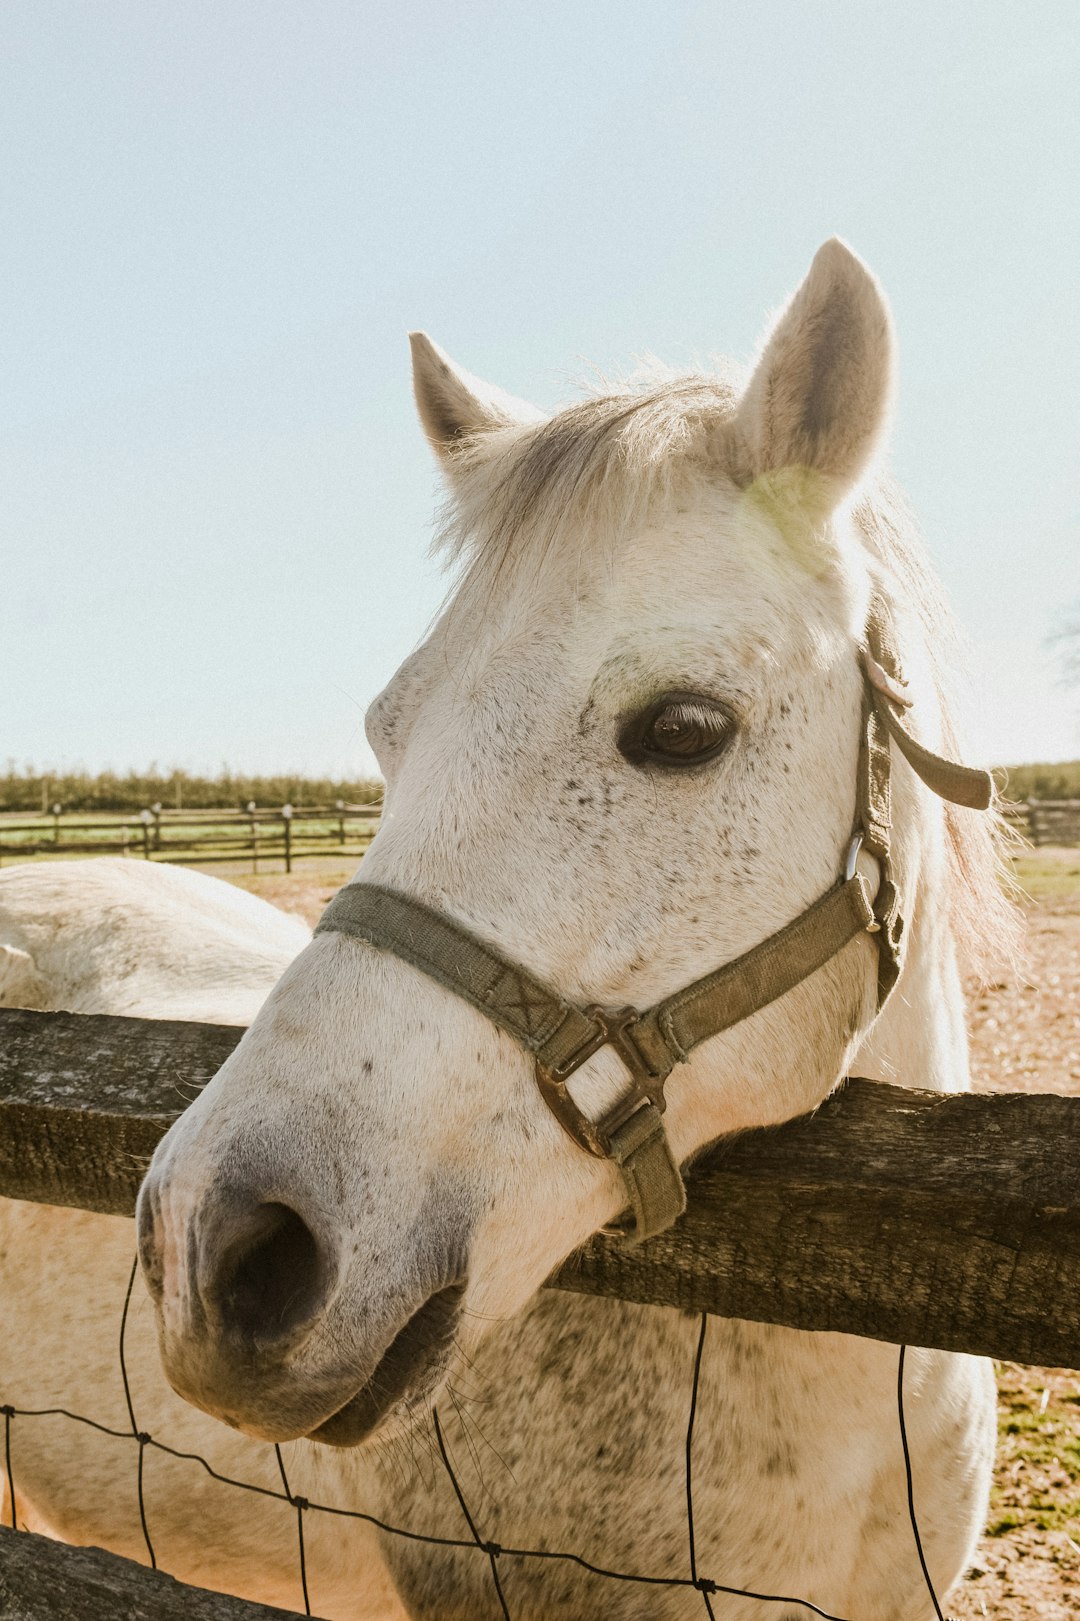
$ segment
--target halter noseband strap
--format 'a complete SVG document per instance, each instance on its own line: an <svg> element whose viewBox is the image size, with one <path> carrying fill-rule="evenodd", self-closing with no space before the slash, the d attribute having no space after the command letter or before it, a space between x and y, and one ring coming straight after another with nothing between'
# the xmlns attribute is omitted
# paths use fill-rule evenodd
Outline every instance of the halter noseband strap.
<svg viewBox="0 0 1080 1621"><path fill-rule="evenodd" d="M908 705L883 610L873 604L862 654L865 688L857 778L855 832L842 876L826 893L790 923L746 953L644 1011L576 1006L452 919L399 892L363 881L346 886L333 898L314 932L344 932L399 957L478 1009L533 1055L538 1089L554 1115L581 1149L617 1163L626 1187L633 1220L618 1229L638 1241L669 1227L685 1207L685 1188L663 1127L665 1081L698 1044L751 1016L805 980L863 932L875 937L878 947L878 1005L880 1009L900 974L904 925L890 859L891 737L925 784L943 798L974 808L987 808L993 791L989 774L953 763L923 748L900 723L895 710ZM631 1087L599 1122L589 1121L572 1099L566 1083L576 1070L605 1045L614 1047L630 1075ZM881 874L876 893L855 863L861 847L879 862Z"/></svg>

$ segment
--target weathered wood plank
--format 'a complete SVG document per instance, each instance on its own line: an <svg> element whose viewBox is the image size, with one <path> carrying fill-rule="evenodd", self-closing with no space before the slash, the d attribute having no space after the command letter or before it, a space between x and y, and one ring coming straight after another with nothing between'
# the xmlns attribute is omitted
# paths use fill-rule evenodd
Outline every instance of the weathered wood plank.
<svg viewBox="0 0 1080 1621"><path fill-rule="evenodd" d="M123 1621L293 1621L298 1613L257 1604L183 1584L169 1576L97 1548L68 1546L34 1534L2 1528L0 1532L0 1621L115 1621L122 1616Z"/></svg>
<svg viewBox="0 0 1080 1621"><path fill-rule="evenodd" d="M810 1118L719 1145L688 1176L689 1207L680 1225L637 1249L597 1238L567 1262L554 1282L590 1292L814 1330L828 1330L1039 1364L1080 1367L1080 1099L1041 1094L943 1096L855 1080Z"/></svg>
<svg viewBox="0 0 1080 1621"><path fill-rule="evenodd" d="M243 1034L237 1027L0 1009L0 1193L9 1197L129 1215L148 1160L169 1125L222 1064Z"/></svg>
<svg viewBox="0 0 1080 1621"><path fill-rule="evenodd" d="M854 1080L810 1118L722 1143L700 1159L688 1177L690 1207L678 1226L637 1249L599 1236L560 1269L553 1286L814 1330L827 1330L1053 1365L1080 1366L1080 1099L1051 1095L938 1095ZM130 1214L143 1165L163 1130L236 1045L240 1031L224 1027L0 1010L0 1194Z"/></svg>

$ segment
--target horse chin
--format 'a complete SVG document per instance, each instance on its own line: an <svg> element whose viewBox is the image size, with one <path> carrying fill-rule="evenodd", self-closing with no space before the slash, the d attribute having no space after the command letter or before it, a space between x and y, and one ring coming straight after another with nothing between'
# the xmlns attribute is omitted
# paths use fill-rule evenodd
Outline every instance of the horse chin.
<svg viewBox="0 0 1080 1621"><path fill-rule="evenodd" d="M308 1439L339 1448L358 1446L396 1421L402 1421L434 1398L449 1369L465 1285L461 1282L436 1291L412 1316L395 1337L366 1383L340 1408L308 1434Z"/></svg>

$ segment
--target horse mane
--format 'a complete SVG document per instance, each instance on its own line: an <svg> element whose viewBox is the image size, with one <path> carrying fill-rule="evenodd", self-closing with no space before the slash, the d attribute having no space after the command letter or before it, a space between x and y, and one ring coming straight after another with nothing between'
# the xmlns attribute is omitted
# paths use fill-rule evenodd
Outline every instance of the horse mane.
<svg viewBox="0 0 1080 1621"><path fill-rule="evenodd" d="M727 476L742 488L751 477L733 419L745 374L731 361L719 361L711 372L673 373L652 361L632 380L601 385L539 424L500 424L461 443L453 454L450 493L432 548L490 593L506 568L527 566L538 575L575 557L587 533L590 546L607 546L615 556L620 539L695 481ZM915 519L898 485L881 473L868 482L852 513L875 585L900 618L914 617L921 625L941 711L944 747L962 759L955 723L955 694L964 664L964 646ZM983 980L1018 958L1020 928L1010 856L1017 843L996 799L988 814L944 805L948 861L948 905L963 966ZM527 530L528 547L518 544Z"/></svg>
<svg viewBox="0 0 1080 1621"><path fill-rule="evenodd" d="M541 570L558 561L551 553L587 531L592 546L618 540L687 483L695 468L702 477L723 473L744 482L731 426L742 376L732 364L715 373L675 374L650 361L636 378L618 384L602 378L588 394L539 424L503 424L461 441L452 455L451 491L434 542L435 554L491 577L510 564L526 561ZM523 558L518 539L528 529L528 559Z"/></svg>

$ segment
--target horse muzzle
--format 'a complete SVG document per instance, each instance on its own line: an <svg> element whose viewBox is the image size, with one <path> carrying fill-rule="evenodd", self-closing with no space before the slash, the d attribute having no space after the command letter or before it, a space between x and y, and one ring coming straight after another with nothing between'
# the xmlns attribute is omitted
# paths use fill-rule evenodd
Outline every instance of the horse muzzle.
<svg viewBox="0 0 1080 1621"><path fill-rule="evenodd" d="M137 1221L141 1265L157 1311L160 1349L166 1375L177 1394L236 1429L265 1440L280 1441L306 1436L333 1446L356 1446L391 1420L432 1399L450 1366L465 1285L463 1266L445 1260L426 1287L413 1274L409 1288L394 1288L392 1276L380 1277L319 1208L285 1196L277 1186L257 1190L216 1186L194 1208L183 1212L167 1175L152 1168L140 1192Z"/></svg>
<svg viewBox="0 0 1080 1621"><path fill-rule="evenodd" d="M351 1447L364 1441L393 1416L403 1415L433 1399L450 1366L465 1284L452 1284L437 1291L405 1322L379 1361L372 1375L348 1402L309 1434L310 1439L334 1446Z"/></svg>

